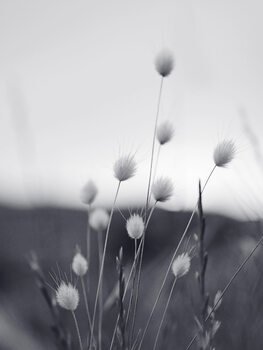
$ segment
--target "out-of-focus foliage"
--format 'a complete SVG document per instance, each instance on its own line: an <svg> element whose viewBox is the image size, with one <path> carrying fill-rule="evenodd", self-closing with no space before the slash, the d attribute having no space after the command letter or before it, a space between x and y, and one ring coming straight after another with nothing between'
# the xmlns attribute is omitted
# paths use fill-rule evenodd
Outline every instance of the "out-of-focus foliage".
<svg viewBox="0 0 263 350"><path fill-rule="evenodd" d="M50 329L52 321L48 308L37 286L33 275L28 266L26 258L32 249L37 253L48 283L53 284L49 274L51 268L56 269L57 262L61 269L69 274L70 265L76 243L85 250L86 212L61 209L14 210L16 209L0 208L0 296L1 304L8 313L8 319L1 307L0 312L1 329L8 329L1 336L0 348L16 350L16 346L21 345L22 337L27 347L17 347L21 350L39 350L43 348L55 349L53 335ZM218 349L247 349L260 350L263 343L262 329L263 325L263 284L262 279L263 253L260 248L225 296L217 316L223 323L214 339ZM209 263L207 273L207 288L211 296L223 287L241 261L255 243L259 234L258 223L241 222L214 215L206 215L207 219L206 244L209 256ZM145 256L142 275L142 295L139 300L137 330L145 324L173 250L189 217L188 213L176 213L158 210L153 215L147 234ZM189 276L179 281L171 302L159 344L160 348L184 350L195 331L194 315L198 306L197 284L194 275L197 268L197 262L194 256ZM115 267L115 259L121 246L123 246L124 266L128 271L133 255L133 241L127 235L123 219L117 211L114 216L110 235L109 252L106 258L104 288L106 296L111 294L118 279ZM113 298L113 303L108 303L105 312L103 328L106 335L103 340L105 350L111 337L118 307ZM144 345L145 349L150 347L158 322L172 279L172 274L154 318ZM91 240L93 249L90 267L91 271L90 294L94 296L98 268L97 263L96 236L92 235ZM81 327L85 326L85 310L83 299L77 312ZM70 315L62 310L63 324L67 329L73 329ZM6 344L15 320L16 330L9 347ZM194 221L188 233L197 233L197 221ZM129 213L124 211L124 216L129 217Z"/></svg>

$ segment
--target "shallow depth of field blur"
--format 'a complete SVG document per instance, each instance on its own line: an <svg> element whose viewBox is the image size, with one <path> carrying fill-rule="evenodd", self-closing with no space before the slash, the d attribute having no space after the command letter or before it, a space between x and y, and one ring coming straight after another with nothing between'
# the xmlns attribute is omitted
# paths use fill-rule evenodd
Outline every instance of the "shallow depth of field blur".
<svg viewBox="0 0 263 350"><path fill-rule="evenodd" d="M224 287L242 261L249 253L262 235L263 197L263 118L263 46L261 38L263 5L259 0L185 1L105 1L15 1L1 0L0 8L0 243L0 350L56 350L50 312L27 261L32 251L37 254L48 284L54 285L50 273L58 267L69 275L76 244L86 253L87 208L81 201L80 194L84 184L92 178L100 190L93 206L110 210L117 185L112 168L116 159L123 154L134 154L138 165L136 175L121 187L110 231L109 244L106 256L103 288L104 292L103 350L108 348L118 310L112 296L117 281L116 258L122 245L125 267L130 268L134 252L133 241L128 237L123 216L128 219L130 212L139 212L145 206L155 117L160 78L154 68L154 57L163 48L169 48L175 56L175 70L164 82L159 121L170 120L175 130L173 140L162 148L156 176L169 176L174 184L174 195L166 204L158 204L147 229L136 330L142 329L150 312L167 266L198 198L198 180L204 183L213 166L213 149L221 139L232 139L237 147L236 157L226 169L217 168L203 196L203 204L206 221L205 245L209 256L205 286L212 297ZM262 349L263 339L263 247L260 246L225 295L216 317L222 323L215 337L216 350ZM199 309L198 289L195 274L198 265L197 256L193 256L189 274L177 282L157 348L171 350L185 350L196 329L194 318ZM171 274L149 329L143 349L151 348L172 281ZM98 275L98 252L95 232L91 232L90 294L94 299ZM78 349L76 334L71 316L66 310L61 310L62 325L72 334L74 349ZM82 298L77 311L81 333L85 333L87 319ZM199 232L198 220L196 215L186 237Z"/></svg>

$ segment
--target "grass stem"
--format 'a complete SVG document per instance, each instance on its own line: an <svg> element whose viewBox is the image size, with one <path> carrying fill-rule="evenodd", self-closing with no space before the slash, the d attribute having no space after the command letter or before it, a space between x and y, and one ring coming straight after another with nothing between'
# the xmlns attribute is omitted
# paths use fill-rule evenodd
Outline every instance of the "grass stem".
<svg viewBox="0 0 263 350"><path fill-rule="evenodd" d="M165 307L160 323L158 329L155 339L154 343L153 350L156 350L158 340L163 323L165 318L170 301L173 293L176 282L177 279L175 277L171 288L170 291Z"/></svg>
<svg viewBox="0 0 263 350"><path fill-rule="evenodd" d="M99 350L101 350L102 346L102 329L103 311L103 279L101 282L101 286L99 294L99 310L98 329L98 344ZM103 249L103 242L102 231L99 231L97 235L98 241L99 262L99 272L100 270L102 261Z"/></svg>
<svg viewBox="0 0 263 350"><path fill-rule="evenodd" d="M119 180L115 196L111 210L109 221L106 233L104 246L100 270L98 283L95 300L94 305L94 309L93 313L91 331L90 344L88 349L91 350L92 345L93 341L94 328L95 324L96 313L100 289L103 276L104 266L105 259L108 241L109 236L109 232L113 215L116 204L117 199L121 183Z"/></svg>
<svg viewBox="0 0 263 350"><path fill-rule="evenodd" d="M198 200L194 208L188 221L184 231L178 244L173 253L171 258L160 288L158 292L157 296L152 309L149 316L144 330L142 336L138 349L139 350L141 349L143 342L144 339L149 326L153 315L155 310L158 303L166 282L173 262L185 237L187 233L194 216L195 213L198 206ZM214 166L208 176L202 189L201 193L203 193L210 179L216 168L216 166Z"/></svg>
<svg viewBox="0 0 263 350"><path fill-rule="evenodd" d="M72 315L74 320L77 332L78 338L80 349L81 350L83 350L82 342L79 329L77 320L75 314L74 310L73 312L72 310Z"/></svg>
<svg viewBox="0 0 263 350"><path fill-rule="evenodd" d="M135 263L135 267L133 275L131 291L130 298L127 311L126 320L125 325L126 323L126 328L127 328L129 320L130 314L131 309L133 300L133 294L135 285L136 269L136 263ZM136 257L137 249L137 239L134 239L134 258L133 262L135 262Z"/></svg>
<svg viewBox="0 0 263 350"><path fill-rule="evenodd" d="M89 324L89 329L91 333L91 318L89 308L87 296L86 290L84 282L82 275L80 279L81 280L81 284L83 292L85 306L88 318Z"/></svg>
<svg viewBox="0 0 263 350"><path fill-rule="evenodd" d="M91 229L89 223L90 209L90 205L88 205L87 212L87 220L86 237L86 242L87 248L86 246L87 252L87 263L88 267L87 276L87 290L89 293L90 283L90 278L89 274L90 270L90 252L91 236L90 238L91 233Z"/></svg>
<svg viewBox="0 0 263 350"><path fill-rule="evenodd" d="M141 240L137 250L136 256L132 265L131 270L128 277L125 288L123 296L123 301L125 297L128 289L129 283L135 267L135 262L136 262L141 251L142 245L142 238ZM118 315L115 325L113 333L109 350L112 350L116 333L120 315ZM146 231L150 220L154 210L156 206L156 203L155 203L152 208L149 214L145 227L145 231ZM143 236L144 238L144 235Z"/></svg>

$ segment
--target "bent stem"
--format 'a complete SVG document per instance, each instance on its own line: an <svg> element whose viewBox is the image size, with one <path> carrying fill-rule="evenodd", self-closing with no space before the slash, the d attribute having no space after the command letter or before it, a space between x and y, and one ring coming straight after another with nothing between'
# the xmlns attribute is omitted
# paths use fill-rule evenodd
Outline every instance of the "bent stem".
<svg viewBox="0 0 263 350"><path fill-rule="evenodd" d="M205 320L206 323L210 317L213 313L217 306L220 302L227 291L235 279L241 271L252 256L263 240L263 235L249 254L243 261L231 278L223 290L220 297L219 297L217 301L211 309ZM196 333L194 337L191 340L189 344L186 349L187 350L189 350L196 339L198 334Z"/></svg>
<svg viewBox="0 0 263 350"><path fill-rule="evenodd" d="M136 256L133 263L127 280L126 285L123 296L123 302L126 295L131 277L134 269L135 267L135 262L136 262L141 251L142 245L142 238L139 245L139 246L137 250ZM112 350L116 333L120 315L118 314L113 333L109 350ZM146 231L150 220L154 210L156 206L156 203L155 203L152 208L149 214L145 227L145 231Z"/></svg>
<svg viewBox="0 0 263 350"><path fill-rule="evenodd" d="M87 297L87 295L84 282L82 275L81 277L81 284L83 292L85 305L86 310L88 318L90 331L91 333L91 320L89 308Z"/></svg>
<svg viewBox="0 0 263 350"><path fill-rule="evenodd" d="M154 344L153 349L154 350L156 349L158 340L162 326L164 321L169 304L173 293L176 282L177 279L175 277L174 280L168 297L163 314L158 328L157 335L156 335Z"/></svg>
<svg viewBox="0 0 263 350"><path fill-rule="evenodd" d="M167 269L160 288L158 292L157 296L152 309L151 311L144 330L142 336L138 349L139 350L141 349L143 342L144 339L149 326L153 315L155 310L158 303L166 282L173 262L184 239L187 233L194 216L196 210L198 205L198 200L194 208L188 221L184 231L178 244L174 251L169 263L169 265ZM209 174L201 192L202 193L203 193L210 179L216 168L216 166L214 166Z"/></svg>
<svg viewBox="0 0 263 350"><path fill-rule="evenodd" d="M91 331L90 344L88 349L91 350L93 339L94 330L96 314L97 307L100 289L103 276L105 258L109 234L110 227L113 215L114 210L115 208L118 195L120 187L121 181L119 181L118 184L115 196L111 210L109 221L106 233L105 241L104 246L100 270L98 283L95 300L92 321Z"/></svg>
<svg viewBox="0 0 263 350"><path fill-rule="evenodd" d="M146 207L145 214L147 218L147 213L149 205L149 201L151 184L152 175L153 165L154 154L155 146L156 136L158 121L160 106L162 92L163 84L163 76L161 79L159 92L157 105L157 109L156 113L154 130L152 144L151 156L150 167L148 183L146 201Z"/></svg>
<svg viewBox="0 0 263 350"><path fill-rule="evenodd" d="M101 350L102 344L102 328L103 310L103 279L101 282L101 286L99 296L99 310L98 329L98 340L99 350ZM97 236L98 240L98 244L99 260L99 270L101 267L102 258L103 250L103 242L102 231L99 231Z"/></svg>
<svg viewBox="0 0 263 350"><path fill-rule="evenodd" d="M77 332L79 344L80 346L80 350L84 350L83 349L81 338L79 329L78 324L74 311L72 311L72 315L74 320Z"/></svg>

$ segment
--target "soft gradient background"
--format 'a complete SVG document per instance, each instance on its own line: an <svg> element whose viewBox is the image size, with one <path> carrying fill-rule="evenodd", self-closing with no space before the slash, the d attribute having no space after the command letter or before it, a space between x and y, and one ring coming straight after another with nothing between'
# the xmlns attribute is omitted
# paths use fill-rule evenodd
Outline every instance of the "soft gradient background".
<svg viewBox="0 0 263 350"><path fill-rule="evenodd" d="M155 111L160 80L154 69L154 57L161 48L167 47L175 53L176 65L174 73L165 81L160 120L170 119L175 125L175 139L161 151L159 174L173 177L176 189L174 199L167 205L171 209L189 209L196 199L198 178L205 179L213 165L211 156L216 143L223 138L234 138L238 149L237 158L227 170L218 169L209 186L204 201L206 210L215 210L246 219L262 216L263 190L261 152L262 147L263 73L262 14L263 2L254 0L210 1L206 0L126 1L121 0L107 1L73 1L1 0L0 5L0 171L0 201L13 205L50 204L80 206L79 191L87 179L93 178L100 188L99 204L110 204L117 184L112 175L112 164L120 153L135 152L139 163L137 176L123 185L119 201L120 205L130 206L141 202L145 197Z"/></svg>

